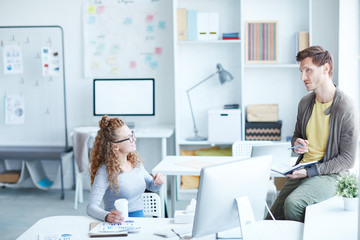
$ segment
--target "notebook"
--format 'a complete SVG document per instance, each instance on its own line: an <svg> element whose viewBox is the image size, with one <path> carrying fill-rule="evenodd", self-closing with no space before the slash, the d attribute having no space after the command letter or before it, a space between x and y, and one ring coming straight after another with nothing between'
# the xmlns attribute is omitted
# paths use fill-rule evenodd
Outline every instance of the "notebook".
<svg viewBox="0 0 360 240"><path fill-rule="evenodd" d="M256 145L252 146L252 148L251 157L255 157L267 155L271 155L273 157L272 164L289 164L289 160L291 156L291 150L287 149L292 146L290 142L286 142L284 143L277 143L266 145L260 145L256 146Z"/></svg>
<svg viewBox="0 0 360 240"><path fill-rule="evenodd" d="M92 222L90 223L90 227L89 236L92 237L116 237L114 236L120 237L124 237L128 236L128 232L126 231L103 231L104 226L102 225L106 224L110 224L111 223L97 222Z"/></svg>

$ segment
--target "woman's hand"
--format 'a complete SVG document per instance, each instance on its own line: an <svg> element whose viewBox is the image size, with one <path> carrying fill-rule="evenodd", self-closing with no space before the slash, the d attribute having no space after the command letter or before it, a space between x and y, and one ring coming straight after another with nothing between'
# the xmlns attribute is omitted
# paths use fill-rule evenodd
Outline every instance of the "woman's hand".
<svg viewBox="0 0 360 240"><path fill-rule="evenodd" d="M119 223L124 221L124 217L123 217L121 212L117 210L113 210L106 216L105 220L108 222L113 223Z"/></svg>
<svg viewBox="0 0 360 240"><path fill-rule="evenodd" d="M295 142L294 141L294 146L301 145L302 145L302 147L298 147L294 149L294 152L298 154L303 154L307 152L309 152L308 146L309 142L308 140L300 139L302 138L297 138Z"/></svg>
<svg viewBox="0 0 360 240"><path fill-rule="evenodd" d="M162 173L158 173L153 176L154 184L157 185L162 185L164 183L165 179L164 175Z"/></svg>

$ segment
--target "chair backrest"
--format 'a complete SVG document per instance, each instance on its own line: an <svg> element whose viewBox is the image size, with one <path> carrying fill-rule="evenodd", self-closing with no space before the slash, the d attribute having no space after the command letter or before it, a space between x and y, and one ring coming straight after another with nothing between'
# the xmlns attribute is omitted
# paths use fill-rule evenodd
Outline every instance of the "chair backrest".
<svg viewBox="0 0 360 240"><path fill-rule="evenodd" d="M252 146L255 145L265 145L272 144L272 142L270 141L237 141L233 143L232 148L232 156L239 157L251 157Z"/></svg>
<svg viewBox="0 0 360 240"><path fill-rule="evenodd" d="M142 197L143 205L143 211L145 216L160 217L161 217L161 201L159 195L155 193L143 193Z"/></svg>

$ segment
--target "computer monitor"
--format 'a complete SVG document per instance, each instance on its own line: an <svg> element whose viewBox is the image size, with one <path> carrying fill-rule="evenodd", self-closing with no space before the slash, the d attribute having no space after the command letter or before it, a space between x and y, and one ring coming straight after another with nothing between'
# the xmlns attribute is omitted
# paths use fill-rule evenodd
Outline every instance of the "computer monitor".
<svg viewBox="0 0 360 240"><path fill-rule="evenodd" d="M290 142L286 142L284 143L277 143L266 145L253 145L252 148L251 157L255 157L267 155L271 155L273 157L272 164L283 163L281 164L285 163L288 164L291 156L292 151L287 148L291 147L291 143Z"/></svg>
<svg viewBox="0 0 360 240"><path fill-rule="evenodd" d="M154 78L129 79L94 79L93 86L93 103L94 116L110 115L111 116L155 116L155 87Z"/></svg>
<svg viewBox="0 0 360 240"><path fill-rule="evenodd" d="M271 156L264 156L260 157L252 158L201 168L200 179L192 235L194 237L199 237L224 231L233 228L240 227L238 211L235 199L242 196L248 196L253 209L256 220L263 219L265 211L265 204L270 174Z"/></svg>

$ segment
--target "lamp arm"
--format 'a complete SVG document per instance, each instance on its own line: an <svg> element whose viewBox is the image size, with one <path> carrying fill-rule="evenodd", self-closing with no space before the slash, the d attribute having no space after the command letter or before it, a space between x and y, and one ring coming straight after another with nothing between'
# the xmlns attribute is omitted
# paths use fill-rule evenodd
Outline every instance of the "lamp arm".
<svg viewBox="0 0 360 240"><path fill-rule="evenodd" d="M203 80L196 84L192 87L186 90L187 93L191 91L192 90L206 81L215 75L219 73L219 71L218 71L214 73L209 76Z"/></svg>
<svg viewBox="0 0 360 240"><path fill-rule="evenodd" d="M190 97L189 92L206 81L215 75L219 73L219 71L217 71L198 83L196 84L192 87L186 90L188 100L191 112L191 116L192 116L194 130L195 136L198 136L198 131L194 115L192 106Z"/></svg>

